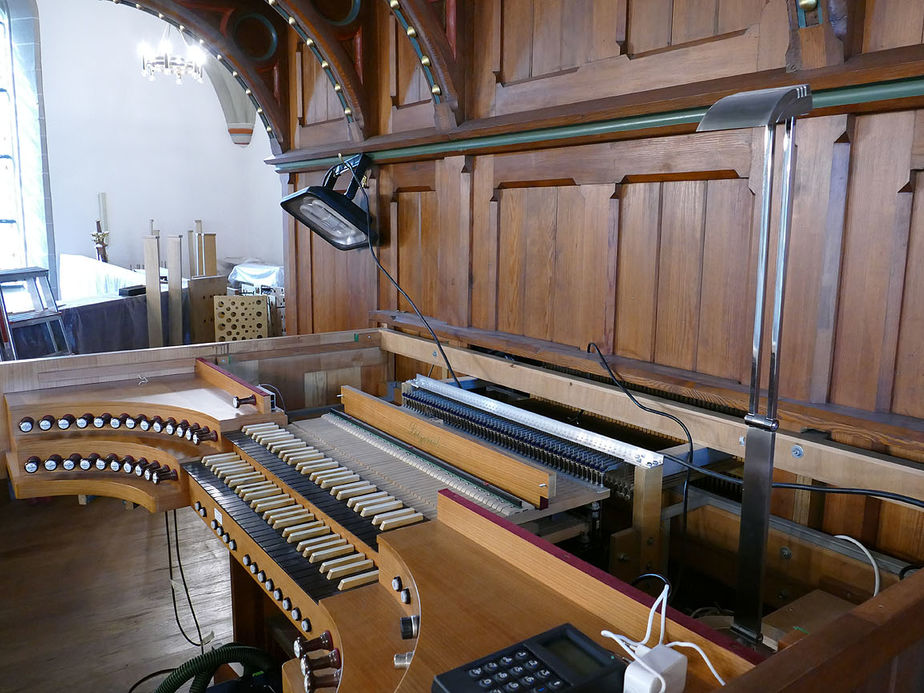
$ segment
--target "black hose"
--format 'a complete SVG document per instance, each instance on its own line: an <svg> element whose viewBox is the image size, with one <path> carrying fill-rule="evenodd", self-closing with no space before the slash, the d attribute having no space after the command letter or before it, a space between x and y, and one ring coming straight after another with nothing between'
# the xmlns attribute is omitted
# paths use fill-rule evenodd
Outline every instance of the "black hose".
<svg viewBox="0 0 924 693"><path fill-rule="evenodd" d="M253 671L271 671L277 668L275 661L265 652L257 648L241 645L225 645L191 659L180 666L158 686L155 693L175 693L190 677L195 679L194 684L189 693L203 693L217 668L222 664L237 662L244 664L246 669Z"/></svg>

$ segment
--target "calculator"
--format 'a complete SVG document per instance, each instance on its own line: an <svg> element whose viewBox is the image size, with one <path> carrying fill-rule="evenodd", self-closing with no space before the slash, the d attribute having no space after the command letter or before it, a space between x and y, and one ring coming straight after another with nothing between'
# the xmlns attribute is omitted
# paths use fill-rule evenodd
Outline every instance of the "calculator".
<svg viewBox="0 0 924 693"><path fill-rule="evenodd" d="M624 661L596 643L568 622L555 628L436 676L431 687L431 693L552 693L558 691L567 691L571 693L608 692L621 693L626 665Z"/></svg>

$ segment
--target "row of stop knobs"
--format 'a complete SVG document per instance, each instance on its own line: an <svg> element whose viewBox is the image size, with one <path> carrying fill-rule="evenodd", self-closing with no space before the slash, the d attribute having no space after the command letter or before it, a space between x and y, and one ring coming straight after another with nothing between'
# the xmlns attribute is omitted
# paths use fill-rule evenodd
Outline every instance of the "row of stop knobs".
<svg viewBox="0 0 924 693"><path fill-rule="evenodd" d="M69 414L56 418L51 415L46 415L37 420L30 417L22 417L18 426L21 433L28 433L37 429L41 431L49 431L55 428L63 431L71 429L104 429L104 428L149 431L156 433L163 433L185 439L197 445L204 441L218 441L218 432L197 423L190 424L185 418L179 421L172 417L164 418L158 416L148 417L144 415L132 416L126 413L116 416L106 413L96 415L86 413L79 417Z"/></svg>
<svg viewBox="0 0 924 693"><path fill-rule="evenodd" d="M329 688L336 689L340 681L342 661L339 650L333 646L333 641L330 631L325 631L315 638L308 640L299 636L294 643L295 656L299 659L300 669L304 677L304 686L306 693ZM323 674L324 670L333 670Z"/></svg>
<svg viewBox="0 0 924 693"><path fill-rule="evenodd" d="M36 473L41 467L48 471L62 470L67 471L90 471L95 469L101 471L121 472L128 475L134 475L157 484L164 481L177 479L177 471L156 461L148 461L145 457L135 458L131 455L121 456L114 453L104 456L94 453L84 456L78 453L74 453L67 457L55 454L50 455L43 461L39 456L30 456L24 464L24 468L27 473Z"/></svg>

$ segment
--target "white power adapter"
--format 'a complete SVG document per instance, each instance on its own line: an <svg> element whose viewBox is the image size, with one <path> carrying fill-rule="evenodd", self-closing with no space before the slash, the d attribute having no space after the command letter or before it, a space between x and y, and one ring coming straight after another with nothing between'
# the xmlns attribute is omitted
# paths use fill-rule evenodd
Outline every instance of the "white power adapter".
<svg viewBox="0 0 924 693"><path fill-rule="evenodd" d="M642 645L636 649L636 660L630 663L625 672L623 693L684 693L687 667L687 660L684 655L664 645L659 644L653 648L648 648ZM662 692L658 678L648 669L655 671L663 677L666 685Z"/></svg>

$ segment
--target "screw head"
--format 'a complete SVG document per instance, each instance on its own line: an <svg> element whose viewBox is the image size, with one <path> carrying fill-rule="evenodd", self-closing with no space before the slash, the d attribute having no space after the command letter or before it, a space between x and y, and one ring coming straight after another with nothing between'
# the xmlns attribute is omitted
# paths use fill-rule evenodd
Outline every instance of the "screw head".
<svg viewBox="0 0 924 693"><path fill-rule="evenodd" d="M800 458L804 456L804 449L799 445L797 444L792 447L791 453L794 458Z"/></svg>
<svg viewBox="0 0 924 693"><path fill-rule="evenodd" d="M780 557L785 560L789 560L792 556L792 552L789 548L784 546L780 548Z"/></svg>

